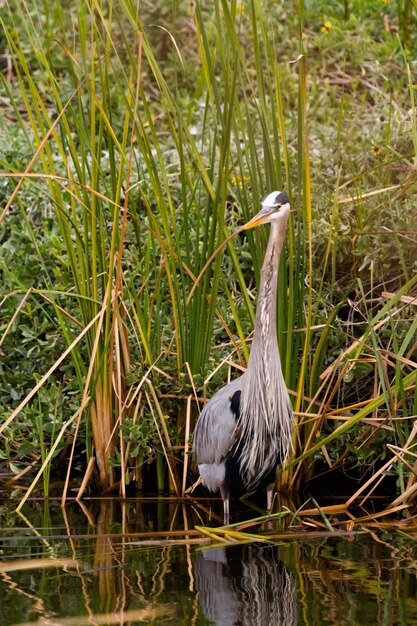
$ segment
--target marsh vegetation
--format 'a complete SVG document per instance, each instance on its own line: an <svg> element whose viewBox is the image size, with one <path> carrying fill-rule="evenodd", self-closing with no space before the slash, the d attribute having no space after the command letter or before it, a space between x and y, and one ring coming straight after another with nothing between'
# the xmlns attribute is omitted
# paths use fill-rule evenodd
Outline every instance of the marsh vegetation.
<svg viewBox="0 0 417 626"><path fill-rule="evenodd" d="M245 367L251 339L259 273L266 237L265 231L227 238L256 212L262 195L273 189L287 189L293 209L279 280L278 331L284 372L297 420L293 459L280 478L281 488L298 490L320 475L345 475L360 481L346 499L346 508L389 480L390 511L409 507L417 490L415 436L417 408L417 292L416 193L417 126L415 106L417 34L415 2L373 1L295 3L279 1L168 3L99 2L9 2L2 15L1 47L0 174L0 405L1 467L9 485L20 489L21 504L40 484L46 496L58 477L64 499L70 486L90 493L169 490L182 497L194 481L189 455L190 434L204 399Z"/></svg>

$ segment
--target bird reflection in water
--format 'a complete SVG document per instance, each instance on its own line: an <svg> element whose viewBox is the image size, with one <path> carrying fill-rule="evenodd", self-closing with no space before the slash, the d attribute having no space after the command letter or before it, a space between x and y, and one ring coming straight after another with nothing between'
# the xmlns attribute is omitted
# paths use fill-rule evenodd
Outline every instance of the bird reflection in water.
<svg viewBox="0 0 417 626"><path fill-rule="evenodd" d="M196 565L196 584L201 608L206 618L218 626L292 626L296 624L296 588L294 579L280 559L278 547L261 544L251 544L242 546L222 547L204 550L198 554Z"/></svg>

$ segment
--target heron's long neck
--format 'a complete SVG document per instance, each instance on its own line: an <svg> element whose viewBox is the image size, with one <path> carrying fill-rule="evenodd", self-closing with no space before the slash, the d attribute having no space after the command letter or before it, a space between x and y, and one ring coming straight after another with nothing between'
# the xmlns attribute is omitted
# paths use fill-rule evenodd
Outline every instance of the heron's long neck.
<svg viewBox="0 0 417 626"><path fill-rule="evenodd" d="M287 221L287 217L283 216L279 221L271 223L271 229L266 252L261 272L260 285L253 341L248 366L248 374L251 374L252 365L258 367L260 361L274 363L280 367L276 328L276 314L277 286L279 263L284 240Z"/></svg>
<svg viewBox="0 0 417 626"><path fill-rule="evenodd" d="M247 486L255 485L258 477L285 460L290 447L293 430L293 421L290 401L283 376L278 346L276 327L276 309L279 262L283 244L288 216L284 215L278 221L272 222L268 244L262 268L254 334L251 350L240 401L240 421L243 445L240 456L240 470Z"/></svg>

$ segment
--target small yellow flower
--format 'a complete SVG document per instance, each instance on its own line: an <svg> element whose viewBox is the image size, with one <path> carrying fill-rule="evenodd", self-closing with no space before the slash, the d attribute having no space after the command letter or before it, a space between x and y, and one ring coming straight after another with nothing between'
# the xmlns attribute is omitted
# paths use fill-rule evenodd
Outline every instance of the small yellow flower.
<svg viewBox="0 0 417 626"><path fill-rule="evenodd" d="M236 15L243 14L245 11L245 5L241 2L237 2L236 5Z"/></svg>
<svg viewBox="0 0 417 626"><path fill-rule="evenodd" d="M329 21L327 21L323 23L320 30L321 30L322 33L327 34L328 34L330 29L332 26L331 22Z"/></svg>
<svg viewBox="0 0 417 626"><path fill-rule="evenodd" d="M371 150L374 156L376 157L380 157L382 154L382 149L378 146L374 145Z"/></svg>
<svg viewBox="0 0 417 626"><path fill-rule="evenodd" d="M155 122L156 118L156 115L155 114L151 114L151 121L154 122ZM149 122L147 119L144 124L144 127L149 127Z"/></svg>
<svg viewBox="0 0 417 626"><path fill-rule="evenodd" d="M236 187L238 187L236 186L242 187L244 182L249 182L250 180L250 176L248 176L244 178L242 178L242 176L238 174L238 175L232 178L231 180L231 184Z"/></svg>

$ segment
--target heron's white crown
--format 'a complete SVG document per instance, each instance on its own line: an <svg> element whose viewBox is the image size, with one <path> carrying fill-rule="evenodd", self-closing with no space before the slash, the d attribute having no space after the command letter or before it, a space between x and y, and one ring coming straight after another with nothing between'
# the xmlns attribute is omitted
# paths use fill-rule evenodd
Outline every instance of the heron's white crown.
<svg viewBox="0 0 417 626"><path fill-rule="evenodd" d="M289 198L285 192L277 191L273 191L263 198L261 204L263 208L276 208L284 205L289 203Z"/></svg>

